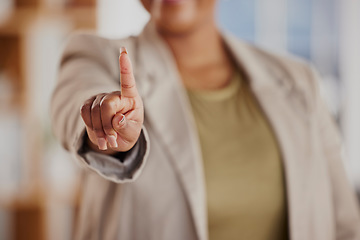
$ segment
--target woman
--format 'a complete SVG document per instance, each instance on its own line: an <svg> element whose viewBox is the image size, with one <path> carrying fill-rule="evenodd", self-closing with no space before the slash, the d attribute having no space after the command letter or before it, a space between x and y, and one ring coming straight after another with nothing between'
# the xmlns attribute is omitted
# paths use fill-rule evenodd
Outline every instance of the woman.
<svg viewBox="0 0 360 240"><path fill-rule="evenodd" d="M216 0L142 0L143 5L151 13L151 20L139 36L118 40L110 40L91 35L79 34L71 38L62 57L58 83L52 99L52 113L55 132L66 148L73 153L85 169L80 216L76 229L76 239L188 239L266 239L319 240L360 239L360 221L354 195L347 182L340 156L340 141L333 122L321 101L316 83L318 75L302 61L277 56L258 49L219 31L216 26L214 16ZM121 54L118 62L118 50L122 45ZM121 78L121 94L118 82Z"/></svg>

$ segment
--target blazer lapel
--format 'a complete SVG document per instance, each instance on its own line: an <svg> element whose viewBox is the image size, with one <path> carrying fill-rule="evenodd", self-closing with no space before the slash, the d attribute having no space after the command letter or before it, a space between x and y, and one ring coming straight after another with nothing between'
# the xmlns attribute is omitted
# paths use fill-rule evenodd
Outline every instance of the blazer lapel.
<svg viewBox="0 0 360 240"><path fill-rule="evenodd" d="M145 116L145 123L151 131L155 134L157 139L163 146L164 151L166 151L178 177L189 204L196 230L199 239L203 240L207 239L207 219L203 170L201 154L194 121L192 117L190 105L188 101L184 87L181 83L176 64L172 56L170 51L156 33L153 23L150 22L139 37L138 44L137 68L142 76L136 76L137 79L146 78L139 82L139 90L144 100Z"/></svg>
<svg viewBox="0 0 360 240"><path fill-rule="evenodd" d="M305 180L308 173L308 169L311 169L311 142L309 119L310 113L306 113L305 98L304 93L300 92L293 81L293 77L287 75L283 68L265 59L264 53L259 53L258 50L242 42L230 35L224 34L224 39L226 44L234 55L240 69L243 70L249 79L251 88L275 133L283 158L286 186L288 209L290 238L294 240L306 239L306 213L306 202L310 196L306 190L312 182Z"/></svg>

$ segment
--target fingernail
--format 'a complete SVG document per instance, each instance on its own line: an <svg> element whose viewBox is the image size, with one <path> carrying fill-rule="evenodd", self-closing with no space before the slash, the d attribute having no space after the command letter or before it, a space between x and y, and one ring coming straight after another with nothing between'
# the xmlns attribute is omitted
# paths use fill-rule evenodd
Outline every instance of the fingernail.
<svg viewBox="0 0 360 240"><path fill-rule="evenodd" d="M122 118L120 119L119 124L122 124L123 123L125 119L125 115L122 114Z"/></svg>
<svg viewBox="0 0 360 240"><path fill-rule="evenodd" d="M128 54L127 49L125 47L121 47L120 50L120 55L123 53Z"/></svg>
<svg viewBox="0 0 360 240"><path fill-rule="evenodd" d="M107 150L107 143L105 138L98 138L97 142L98 140L98 146L100 150Z"/></svg>
<svg viewBox="0 0 360 240"><path fill-rule="evenodd" d="M108 141L110 146L113 148L117 148L118 146L116 139L117 138L113 135L108 135L107 138Z"/></svg>

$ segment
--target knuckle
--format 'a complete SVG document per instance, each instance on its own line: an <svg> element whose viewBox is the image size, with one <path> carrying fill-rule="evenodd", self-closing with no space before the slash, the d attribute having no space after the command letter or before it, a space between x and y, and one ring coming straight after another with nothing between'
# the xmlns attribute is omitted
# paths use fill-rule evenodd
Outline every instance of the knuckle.
<svg viewBox="0 0 360 240"><path fill-rule="evenodd" d="M85 104L90 104L95 100L97 95L93 96L89 98L85 101Z"/></svg>
<svg viewBox="0 0 360 240"><path fill-rule="evenodd" d="M118 90L116 91L114 91L110 93L111 95L116 96L120 96L121 92Z"/></svg>
<svg viewBox="0 0 360 240"><path fill-rule="evenodd" d="M105 99L101 102L100 106L102 110L110 110L116 108L116 102L111 99L107 98Z"/></svg>
<svg viewBox="0 0 360 240"><path fill-rule="evenodd" d="M120 86L124 89L130 89L135 88L135 84L131 83L124 83Z"/></svg>
<svg viewBox="0 0 360 240"><path fill-rule="evenodd" d="M81 106L80 111L81 115L85 115L89 113L90 112L90 108L89 104L85 104Z"/></svg>
<svg viewBox="0 0 360 240"><path fill-rule="evenodd" d="M98 136L102 136L103 134L103 130L98 128L93 128L93 132Z"/></svg>
<svg viewBox="0 0 360 240"><path fill-rule="evenodd" d="M131 68L127 66L123 66L122 64L121 69L121 74L131 74Z"/></svg>
<svg viewBox="0 0 360 240"><path fill-rule="evenodd" d="M107 133L113 132L113 127L109 125L104 125L106 126L103 126L104 131Z"/></svg>
<svg viewBox="0 0 360 240"><path fill-rule="evenodd" d="M95 105L91 106L91 112L94 113L99 113L100 111L100 109L98 105Z"/></svg>

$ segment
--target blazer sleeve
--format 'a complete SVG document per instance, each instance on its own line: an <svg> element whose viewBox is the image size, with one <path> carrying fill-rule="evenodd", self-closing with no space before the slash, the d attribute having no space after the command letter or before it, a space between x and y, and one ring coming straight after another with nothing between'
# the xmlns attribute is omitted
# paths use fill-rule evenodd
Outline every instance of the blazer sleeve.
<svg viewBox="0 0 360 240"><path fill-rule="evenodd" d="M345 171L342 153L342 145L341 138L335 123L328 110L319 93L319 88L317 84L320 80L319 74L313 69L311 69L311 74L315 87L314 87L316 107L317 127L319 129L323 152L328 162L328 168L332 189L332 194L335 218L336 236L336 240L356 240L360 239L360 221L359 206L355 195L355 191L351 186Z"/></svg>
<svg viewBox="0 0 360 240"><path fill-rule="evenodd" d="M119 183L134 181L139 175L144 167L147 157L149 149L149 143L147 133L145 127L142 127L140 136L134 147L125 155L124 159L120 159L102 154L93 152L89 150L84 150L85 126L80 115L80 108L84 101L91 97L100 93L105 93L120 90L119 78L118 59L117 52L111 44L109 40L88 34L76 34L71 37L66 45L60 64L57 83L52 96L51 105L50 109L54 134L58 138L65 149L72 153L72 154L80 165L97 173L101 176L111 181Z"/></svg>

